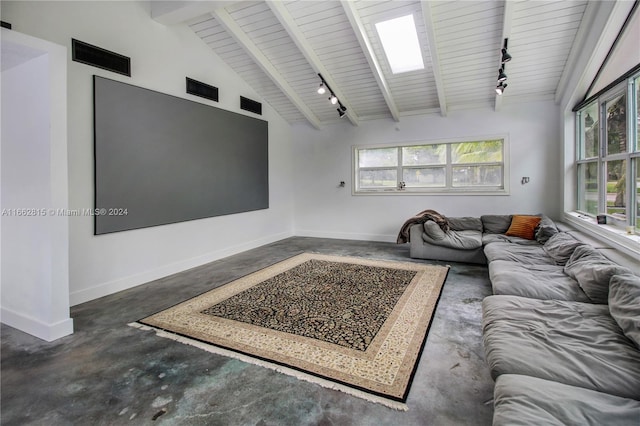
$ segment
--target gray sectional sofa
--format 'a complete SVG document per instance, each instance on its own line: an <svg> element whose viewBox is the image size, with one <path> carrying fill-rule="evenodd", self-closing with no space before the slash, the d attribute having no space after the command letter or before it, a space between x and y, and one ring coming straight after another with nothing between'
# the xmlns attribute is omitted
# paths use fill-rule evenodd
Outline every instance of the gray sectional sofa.
<svg viewBox="0 0 640 426"><path fill-rule="evenodd" d="M474 221L453 219L454 225L446 234L459 232L461 222L476 223L463 230L479 232L482 243L481 250L488 267L494 295L484 298L482 327L486 359L496 383L494 393L494 425L640 425L640 261L631 259L623 265L607 258L602 251L578 238L576 232L563 232L549 219L543 217L531 240L505 235L512 216L484 216ZM483 261L475 248L454 248L458 236L451 238L443 237L427 223L410 228L410 256L450 261ZM451 249L461 251L448 258ZM447 238L445 245L438 244Z"/></svg>

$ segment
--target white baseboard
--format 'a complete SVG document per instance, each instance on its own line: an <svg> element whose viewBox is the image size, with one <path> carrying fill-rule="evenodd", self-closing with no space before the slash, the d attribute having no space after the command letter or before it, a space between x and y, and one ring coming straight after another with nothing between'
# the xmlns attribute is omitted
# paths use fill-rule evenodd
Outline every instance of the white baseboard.
<svg viewBox="0 0 640 426"><path fill-rule="evenodd" d="M16 312L3 306L0 310L0 319L2 323L39 338L46 341L50 342L73 333L73 319L69 318L63 320L55 323L45 323L39 320Z"/></svg>
<svg viewBox="0 0 640 426"><path fill-rule="evenodd" d="M321 238L353 240L379 242L396 242L397 235L371 234L347 233L304 230L296 230L295 234L296 236Z"/></svg>
<svg viewBox="0 0 640 426"><path fill-rule="evenodd" d="M180 261L149 271L129 276L70 293L69 297L71 306L77 305L121 291L180 272L217 260L293 236L291 232L286 232L251 241L196 257Z"/></svg>

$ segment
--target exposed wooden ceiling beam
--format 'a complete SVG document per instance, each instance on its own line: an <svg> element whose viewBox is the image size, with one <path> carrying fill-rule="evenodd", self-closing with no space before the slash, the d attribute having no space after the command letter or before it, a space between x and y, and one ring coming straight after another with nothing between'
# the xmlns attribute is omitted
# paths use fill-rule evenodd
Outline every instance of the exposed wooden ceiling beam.
<svg viewBox="0 0 640 426"><path fill-rule="evenodd" d="M447 115L447 108L444 84L440 68L440 63L435 30L431 10L430 2L425 1L421 1L422 13L429 45L431 55L432 71L434 77L441 115L445 118Z"/></svg>
<svg viewBox="0 0 640 426"><path fill-rule="evenodd" d="M266 74L283 93L298 109L302 113L312 126L317 129L321 129L321 123L317 117L302 100L296 93L294 89L287 83L285 79L277 70L268 59L240 27L225 9L217 9L211 13L216 19L234 39Z"/></svg>
<svg viewBox="0 0 640 426"><path fill-rule="evenodd" d="M324 79L332 89L334 93L340 101L347 109L346 113L347 117L353 125L358 126L359 122L357 115L345 96L340 90L328 71L325 67L288 11L285 6L281 1L275 1L267 0L266 3L279 21L315 72L321 74Z"/></svg>
<svg viewBox="0 0 640 426"><path fill-rule="evenodd" d="M504 2L503 24L502 29L502 36L500 40L500 52L503 45L505 39L508 39L511 33L511 29L513 18L514 1L506 0ZM503 95L496 94L494 110L499 111L501 107ZM496 78L498 74L498 70L502 67L501 56L499 56L498 66L495 71ZM497 77L495 81L497 85Z"/></svg>
<svg viewBox="0 0 640 426"><path fill-rule="evenodd" d="M174 1L150 1L151 11L151 17L158 22L167 25L174 25L183 23L207 13L209 13L215 10L229 6L237 2L237 0L233 1L221 1L223 0L207 1L174 0Z"/></svg>
<svg viewBox="0 0 640 426"><path fill-rule="evenodd" d="M348 1L342 1L341 3L362 50L368 62L372 72L376 80L390 112L393 118L396 122L400 122L400 114L391 92L391 91L382 71L382 69L376 57L362 22L353 3Z"/></svg>

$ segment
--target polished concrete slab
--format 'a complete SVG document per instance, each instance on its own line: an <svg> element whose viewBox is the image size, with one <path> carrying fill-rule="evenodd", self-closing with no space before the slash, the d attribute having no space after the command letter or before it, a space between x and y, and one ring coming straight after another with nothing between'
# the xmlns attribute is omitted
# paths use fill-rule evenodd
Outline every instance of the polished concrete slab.
<svg viewBox="0 0 640 426"><path fill-rule="evenodd" d="M48 343L4 325L1 330L1 425L118 425L122 424L213 425L491 425L493 383L484 359L481 337L481 300L492 292L486 268L481 265L452 264L407 401L408 412L398 411L269 370L156 336L154 332L134 329L127 324L237 278L302 252L421 262L408 258L408 246L386 243L295 237L261 247L71 308L75 331L73 335Z"/></svg>

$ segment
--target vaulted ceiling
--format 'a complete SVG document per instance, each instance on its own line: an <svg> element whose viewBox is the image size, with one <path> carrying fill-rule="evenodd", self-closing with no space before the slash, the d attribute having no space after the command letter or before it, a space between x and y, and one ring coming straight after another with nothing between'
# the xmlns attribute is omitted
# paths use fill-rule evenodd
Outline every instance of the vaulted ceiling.
<svg viewBox="0 0 640 426"><path fill-rule="evenodd" d="M555 99L566 79L577 49L571 50L584 28L579 28L589 6L588 1L447 1L299 0L284 1L152 2L153 18L165 24L186 24L223 60L289 123L306 122L317 128L340 119L336 107L328 101L328 95L317 94L321 74L347 110L346 118L356 125L365 120L384 118L399 121L405 116L435 113L445 116L451 111L472 108L503 108L510 103ZM397 74L392 73L375 27L375 23L410 14L414 16L425 69ZM501 97L495 91L504 39L513 60L506 64L507 88Z"/></svg>

